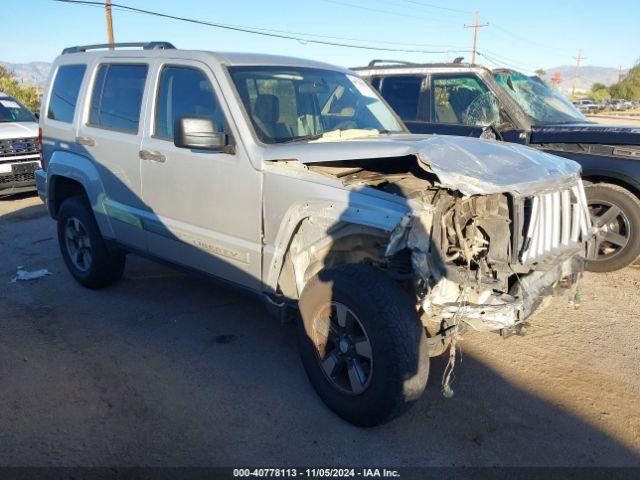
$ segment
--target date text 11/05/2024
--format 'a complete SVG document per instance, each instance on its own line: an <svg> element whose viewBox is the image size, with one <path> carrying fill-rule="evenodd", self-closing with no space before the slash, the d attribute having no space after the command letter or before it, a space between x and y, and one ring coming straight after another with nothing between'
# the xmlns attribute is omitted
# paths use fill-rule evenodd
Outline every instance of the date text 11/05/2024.
<svg viewBox="0 0 640 480"><path fill-rule="evenodd" d="M293 478L297 477L320 478L352 478L356 477L371 478L399 478L400 474L397 470L382 468L364 468L360 469L348 468L307 468L303 469L291 468L259 468L255 469L234 469L233 474L234 478L262 477L263 478Z"/></svg>

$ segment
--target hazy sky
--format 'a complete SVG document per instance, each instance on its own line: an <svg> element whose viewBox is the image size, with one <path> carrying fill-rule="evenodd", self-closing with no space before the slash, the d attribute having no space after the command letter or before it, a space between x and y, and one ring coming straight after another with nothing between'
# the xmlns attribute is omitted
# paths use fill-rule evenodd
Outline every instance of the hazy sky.
<svg viewBox="0 0 640 480"><path fill-rule="evenodd" d="M582 64L627 68L640 57L640 0L613 0L604 3L587 0L484 1L460 0L224 0L111 0L115 3L201 20L251 28L293 32L320 40L388 48L429 51L439 53L374 51L272 38L197 25L113 9L116 41L167 40L179 47L226 51L248 51L290 55L317 59L344 66L360 66L375 58L388 58L418 61L439 61L452 59L459 55L470 58L470 53L444 50L471 50L472 30L463 28L463 24L473 22L473 11L480 9L481 21L490 23L488 27L480 29L478 50L488 56L480 59L487 64L493 62L527 71L542 67L574 64L579 48L587 58ZM0 0L0 60L10 62L51 61L64 47L79 44L104 43L106 39L104 8L57 3L51 0Z"/></svg>

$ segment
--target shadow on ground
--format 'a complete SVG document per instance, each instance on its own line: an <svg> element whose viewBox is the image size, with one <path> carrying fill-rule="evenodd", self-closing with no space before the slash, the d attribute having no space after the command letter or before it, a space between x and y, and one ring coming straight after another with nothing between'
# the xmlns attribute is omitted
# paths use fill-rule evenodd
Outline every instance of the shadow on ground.
<svg viewBox="0 0 640 480"><path fill-rule="evenodd" d="M266 315L262 304L252 298L135 258L130 262L123 281L109 289L96 292L85 290L72 281L60 258L55 241L33 242L55 236L54 223L40 215L44 207L35 205L0 218L0 258L4 258L0 292L0 465L264 465L469 465L640 465L638 455L609 435L538 396L515 387L482 363L482 359L466 355L456 371L455 396L448 401L441 396L439 385L445 361L434 359L426 395L410 412L388 425L368 430L358 429L340 420L323 405L307 381L297 355L293 325L283 325ZM36 281L8 285L5 280L15 264L27 263L35 267L48 267L55 275Z"/></svg>

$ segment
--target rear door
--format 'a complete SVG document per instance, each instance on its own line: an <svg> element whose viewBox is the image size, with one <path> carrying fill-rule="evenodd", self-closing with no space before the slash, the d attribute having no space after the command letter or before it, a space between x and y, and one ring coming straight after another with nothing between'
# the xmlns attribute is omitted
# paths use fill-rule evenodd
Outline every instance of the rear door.
<svg viewBox="0 0 640 480"><path fill-rule="evenodd" d="M142 213L148 209L141 196L141 186L139 156L143 126L142 110L147 100L146 85L151 63L143 59L110 58L97 63L93 69L85 107L85 119L79 125L76 143L95 163L105 190L104 206L111 219L116 238L121 242L137 249L145 250L145 238L140 221Z"/></svg>
<svg viewBox="0 0 640 480"><path fill-rule="evenodd" d="M371 83L381 94L386 101L398 115L412 132L417 133L422 133L424 123L428 120L428 109L426 92L427 88L427 81L425 76L421 75L397 75L393 76L374 77Z"/></svg>
<svg viewBox="0 0 640 480"><path fill-rule="evenodd" d="M171 261L256 290L260 289L261 267L261 213L262 185L261 172L254 169L242 145L213 73L206 64L187 60L158 61L154 69L153 100L147 111L147 125L140 151L142 183L142 196L151 213L143 221L150 253ZM201 117L214 119L219 131L231 135L234 151L227 153L216 151L192 150L175 147L173 140L174 122L181 117Z"/></svg>
<svg viewBox="0 0 640 480"><path fill-rule="evenodd" d="M43 98L40 120L43 131L43 152L45 165L49 162L53 153L57 151L75 151L75 139L77 135L77 117L82 116L78 108L86 88L85 74L89 68L86 62L65 62L66 58L62 57L61 63L54 67L50 84L47 90L47 98Z"/></svg>

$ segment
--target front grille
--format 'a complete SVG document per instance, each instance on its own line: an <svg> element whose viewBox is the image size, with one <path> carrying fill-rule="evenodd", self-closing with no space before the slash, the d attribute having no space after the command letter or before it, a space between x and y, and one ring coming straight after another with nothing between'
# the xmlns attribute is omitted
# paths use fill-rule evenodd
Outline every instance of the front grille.
<svg viewBox="0 0 640 480"><path fill-rule="evenodd" d="M27 182L31 183L35 181L35 173L22 173L24 174L6 175L0 175L0 185L6 184L23 183L27 183Z"/></svg>
<svg viewBox="0 0 640 480"><path fill-rule="evenodd" d="M39 155L40 149L37 136L30 138L0 139L0 162L10 157L29 155Z"/></svg>
<svg viewBox="0 0 640 480"><path fill-rule="evenodd" d="M591 222L582 180L575 185L569 188L553 192L543 193L529 197L525 201L525 233L523 247L520 253L520 260L524 263L538 260L577 245L587 240L591 226Z"/></svg>

